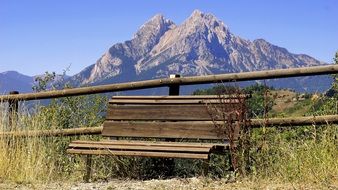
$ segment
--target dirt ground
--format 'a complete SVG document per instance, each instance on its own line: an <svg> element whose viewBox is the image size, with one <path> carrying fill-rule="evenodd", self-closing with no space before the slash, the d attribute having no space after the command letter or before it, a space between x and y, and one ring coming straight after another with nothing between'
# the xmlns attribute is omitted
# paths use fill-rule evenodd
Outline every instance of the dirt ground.
<svg viewBox="0 0 338 190"><path fill-rule="evenodd" d="M4 183L0 184L0 189L17 189L21 190L36 189L46 189L57 190L61 189L80 190L172 190L170 189L179 190L225 190L229 189L236 190L258 189L261 190L292 190L296 189L311 190L323 189L338 190L338 186L332 185L325 186L321 185L311 184L288 184L268 181L264 182L254 182L250 181L244 182L229 182L225 180L219 180L204 178L190 178L188 179L179 179L157 180L140 181L132 180L114 180L107 182L85 183L59 183L37 184L34 185L30 184L6 184Z"/></svg>

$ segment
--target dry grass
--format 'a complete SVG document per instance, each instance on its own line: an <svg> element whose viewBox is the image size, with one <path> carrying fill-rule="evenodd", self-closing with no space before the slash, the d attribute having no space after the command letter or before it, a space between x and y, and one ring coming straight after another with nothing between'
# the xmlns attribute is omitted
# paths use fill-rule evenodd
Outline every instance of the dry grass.
<svg viewBox="0 0 338 190"><path fill-rule="evenodd" d="M75 159L67 155L65 151L66 147L73 138L67 137L26 137L4 136L0 136L0 182L34 183L63 180L69 180L78 179L81 174L80 168L84 168L84 161L80 159ZM73 111L69 110L69 106L65 107L65 104L53 104L48 107L40 106L34 107L22 105L19 110L19 114L9 127L8 113L9 114L6 103L0 103L0 131L14 131L16 130L25 132L30 130L53 129L63 128L65 120L71 117L72 121L80 126L82 124L79 120L80 117L83 123L87 120L98 120L97 114L88 114L86 118L81 115L75 116L70 115ZM94 137L80 137L85 139ZM81 106L75 108L81 110ZM68 125L75 125L69 122Z"/></svg>
<svg viewBox="0 0 338 190"><path fill-rule="evenodd" d="M60 139L40 137L19 137L9 136L3 137L3 135L0 139L0 181L10 181L20 183L33 183L37 181L50 181L48 180L59 178L55 173L61 169L59 163L60 155L58 151L61 147ZM18 118L18 122L15 123L16 127L22 131L26 131L30 129L41 129L40 118L29 116L20 115ZM2 122L0 127L1 131L8 131L8 125L3 125L8 122ZM67 142L66 138L61 141ZM28 129L24 126L29 126L29 129Z"/></svg>
<svg viewBox="0 0 338 190"><path fill-rule="evenodd" d="M180 190L227 190L227 189L232 190L292 190L296 189L317 190L325 190L323 189L333 190L338 188L338 184L325 187L317 184L311 183L287 183L279 181L274 181L272 180L268 181L264 180L256 181L250 181L244 180L240 181L232 182L222 179L198 178L193 178L181 179L173 178L175 179L159 180L149 180L145 181L133 180L112 180L108 182L84 183L68 183L70 182L62 183L34 184L0 184L0 189L19 189L23 190L32 189L55 189L53 190L62 189L85 190L157 190L167 190L171 189Z"/></svg>
<svg viewBox="0 0 338 190"><path fill-rule="evenodd" d="M197 178L162 180L136 181L114 180L108 183L96 183L103 184L103 189L214 189L333 189L337 187L338 171L337 125L329 126L306 127L295 129L268 129L264 138L261 129L253 131L250 150L251 158L250 166L251 172L245 177L236 177L237 183L229 183L226 172L222 174L220 180L205 178ZM78 182L82 180L83 171L85 167L84 160L79 157L70 156L65 153L66 146L74 138L62 137L54 137L50 138L42 137L30 138L0 137L0 184L0 189L17 187L22 188L35 188L40 189L45 187L57 189L63 188L67 189L71 188L88 189L84 184ZM48 107L40 108L34 113L22 107L14 127L21 130L34 130L50 128L60 128L66 124L71 126L80 125L95 120L99 121L96 117L97 109L85 112L83 107L76 107L69 110L69 105L74 106L73 104L58 104ZM94 179L99 181L103 179L108 180L121 176L125 179L134 178L142 174L135 171L149 170L148 162L140 162L136 159L125 159L121 160L100 157L95 159ZM5 131L9 129L7 118L8 112L4 106L0 107L0 131ZM76 109L82 110L83 114L72 115L73 111L80 113ZM181 168L181 171L188 171L193 168ZM80 137L82 138L97 139L97 137ZM70 118L75 123L66 123ZM88 186L96 186L95 183Z"/></svg>

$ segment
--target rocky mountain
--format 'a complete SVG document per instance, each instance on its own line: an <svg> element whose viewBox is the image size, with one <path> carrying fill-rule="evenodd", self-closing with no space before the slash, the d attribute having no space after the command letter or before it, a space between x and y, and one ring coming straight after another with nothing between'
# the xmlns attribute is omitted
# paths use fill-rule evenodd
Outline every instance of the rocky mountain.
<svg viewBox="0 0 338 190"><path fill-rule="evenodd" d="M323 65L324 63L304 54L296 54L290 53L287 49L271 44L263 39L259 39L252 41L244 39L231 33L228 27L220 20L211 14L206 14L196 10L181 25L176 25L171 21L160 15L156 15L140 27L132 39L123 43L118 43L114 45L94 64L88 67L70 79L76 85L89 85L130 81L167 77L171 74L180 74L183 76L192 76L236 72L241 72L262 70L299 67ZM277 87L289 88L296 88L296 90L320 90L327 89L330 84L329 77L321 76L315 77L305 77L293 79L288 79L270 80L269 83ZM310 87L313 82L320 83L320 87L303 89L305 87Z"/></svg>

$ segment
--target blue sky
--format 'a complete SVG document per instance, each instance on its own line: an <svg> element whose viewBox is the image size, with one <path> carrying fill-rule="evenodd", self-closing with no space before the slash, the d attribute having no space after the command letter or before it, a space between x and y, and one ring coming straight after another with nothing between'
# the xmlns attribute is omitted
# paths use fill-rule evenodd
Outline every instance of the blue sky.
<svg viewBox="0 0 338 190"><path fill-rule="evenodd" d="M234 1L211 0L207 1L197 0L120 0L12 0L0 0L0 72L15 70L28 75L34 75L50 71L55 71L60 73L70 65L69 75L75 74L87 66L92 64L111 46L115 43L129 40L141 25L157 13L161 13L167 18L172 20L177 24L181 23L196 9L213 14L229 26L232 33L246 39L253 40L257 38L263 38L276 45L287 48L291 53L304 53L322 61L331 62L335 53L338 49L338 0L283 0L278 1L256 0L238 0Z"/></svg>

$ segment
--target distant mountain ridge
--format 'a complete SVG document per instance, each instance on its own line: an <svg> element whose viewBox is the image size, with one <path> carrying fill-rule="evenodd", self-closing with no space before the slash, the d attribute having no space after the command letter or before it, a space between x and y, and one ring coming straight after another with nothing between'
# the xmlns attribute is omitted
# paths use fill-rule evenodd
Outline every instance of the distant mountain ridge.
<svg viewBox="0 0 338 190"><path fill-rule="evenodd" d="M268 42L263 39L259 39L252 41L246 40L232 34L227 26L221 21L211 14L204 14L196 9L181 25L177 25L172 21L159 14L155 16L141 26L132 39L124 42L115 44L94 64L86 68L79 73L69 79L75 86L84 85L90 85L122 82L167 77L171 74L180 74L183 76L193 76L226 73L289 68L324 65L325 63L317 60L305 54L293 54L289 52L285 48L279 47ZM295 88L302 91L302 86L316 82L320 82L321 87L320 91L329 87L330 81L329 77L319 76L312 79L288 79L281 82L271 80L270 84L278 87L289 88ZM290 84L281 84L286 82ZM317 89L309 89L313 91Z"/></svg>
<svg viewBox="0 0 338 190"><path fill-rule="evenodd" d="M37 84L36 83L35 79L38 77L42 77L43 78L45 74L38 75L34 76L28 76L20 73L16 71L7 71L5 72L0 73L0 94L7 94L12 91L18 91L21 93L32 92L32 87ZM63 85L63 80L66 80L70 77L65 75L56 74L53 81L50 82L49 86L59 84Z"/></svg>
<svg viewBox="0 0 338 190"><path fill-rule="evenodd" d="M32 86L34 81L34 77L29 76L21 74L15 71L6 71L8 72L4 72L0 73L0 94L7 94L11 91L29 92L32 91Z"/></svg>

